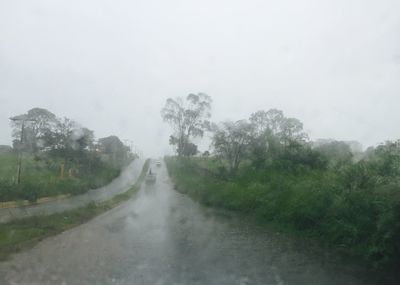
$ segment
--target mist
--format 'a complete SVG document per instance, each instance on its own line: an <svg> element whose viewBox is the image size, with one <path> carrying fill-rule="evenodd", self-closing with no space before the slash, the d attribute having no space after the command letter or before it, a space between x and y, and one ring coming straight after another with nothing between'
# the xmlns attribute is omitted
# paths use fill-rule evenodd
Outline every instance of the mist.
<svg viewBox="0 0 400 285"><path fill-rule="evenodd" d="M185 96L192 92L205 92L213 98L212 121L243 119L259 109L277 108L302 121L311 139L330 138L341 140L358 140L365 146L400 137L397 126L400 121L398 90L400 86L400 3L396 1L226 1L175 1L0 1L0 144L11 144L11 131L8 118L37 106L45 108L61 116L66 116L95 131L97 137L114 134L124 139L129 139L148 156L156 156L173 151L168 144L170 129L162 120L160 111L169 97Z"/></svg>

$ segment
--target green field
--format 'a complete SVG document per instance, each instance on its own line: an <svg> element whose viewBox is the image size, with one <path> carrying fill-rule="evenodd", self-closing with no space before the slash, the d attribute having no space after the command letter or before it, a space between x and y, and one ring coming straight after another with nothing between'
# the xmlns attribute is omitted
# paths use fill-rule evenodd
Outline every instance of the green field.
<svg viewBox="0 0 400 285"><path fill-rule="evenodd" d="M21 171L21 181L26 180L31 180L32 178L36 178L39 180L47 180L49 181L57 179L59 174L55 169L48 168L44 163L39 161L35 161L33 156L26 155L22 156ZM15 182L17 178L18 162L18 155L13 152L9 153L4 153L0 154L0 179L4 181L10 181ZM56 162L53 163L56 164Z"/></svg>
<svg viewBox="0 0 400 285"><path fill-rule="evenodd" d="M40 197L53 196L63 194L80 194L92 189L100 187L108 183L119 175L122 169L105 164L99 164L89 170L84 169L79 172L77 171L71 175L66 170L62 179L60 175L61 164L62 160L52 159L38 159L31 155L25 155L22 157L21 178L21 183L17 186L17 175L18 155L14 153L0 153L0 201L26 200L35 201Z"/></svg>

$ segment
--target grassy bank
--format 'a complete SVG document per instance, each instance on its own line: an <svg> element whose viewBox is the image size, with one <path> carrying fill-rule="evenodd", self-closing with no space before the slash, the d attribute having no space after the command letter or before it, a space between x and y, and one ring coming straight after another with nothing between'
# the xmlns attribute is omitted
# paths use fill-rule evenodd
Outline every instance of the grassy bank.
<svg viewBox="0 0 400 285"><path fill-rule="evenodd" d="M74 167L75 171L71 176L66 170L64 178L60 178L60 169L61 161L54 160L39 160L30 155L25 155L22 160L21 183L17 185L16 180L18 157L16 153L0 153L0 202L20 200L26 200L34 202L39 198L64 194L70 194L74 195L81 194L91 189L96 189L109 183L120 174L122 166L117 167L97 161L97 163L93 162L91 168ZM123 165L127 165L130 161L126 161Z"/></svg>
<svg viewBox="0 0 400 285"><path fill-rule="evenodd" d="M283 229L287 229L319 240L324 243L342 248L347 252L362 258L375 266L394 266L399 264L400 248L400 209L398 184L381 182L373 187L364 187L360 190L349 190L348 182L357 183L357 173L351 168L343 173L325 170L306 170L295 173L288 173L281 170L272 168L258 171L249 166L243 166L235 177L227 177L218 172L216 162L209 158L194 158L188 159L166 158L167 168L179 192L186 193L196 200L206 205L225 208L246 214L253 215L262 222L271 222Z"/></svg>
<svg viewBox="0 0 400 285"><path fill-rule="evenodd" d="M132 197L140 188L149 167L149 159L143 167L142 171L137 181L134 186L126 192L118 195L107 201L98 204L92 203L85 207L48 216L39 216L18 220L5 224L0 224L0 260L4 260L12 254L24 249L29 248L45 238L62 232L75 226L79 225L88 221L94 217L116 206Z"/></svg>

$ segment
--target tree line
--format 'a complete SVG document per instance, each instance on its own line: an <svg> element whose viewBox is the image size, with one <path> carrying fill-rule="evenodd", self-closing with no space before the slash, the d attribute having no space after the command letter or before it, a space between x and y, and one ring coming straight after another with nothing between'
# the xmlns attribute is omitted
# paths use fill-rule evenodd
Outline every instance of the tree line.
<svg viewBox="0 0 400 285"><path fill-rule="evenodd" d="M112 164L116 167L120 167L122 163L133 156L129 147L123 144L121 140L116 136L112 136L101 138L96 141L93 131L66 117L61 118L46 109L40 108L32 108L27 113L11 117L11 121L13 142L13 149L20 152L34 155L36 160L54 158L61 158L63 163L66 167L75 165L90 166L91 159L99 158Z"/></svg>
<svg viewBox="0 0 400 285"><path fill-rule="evenodd" d="M161 112L162 118L172 126L173 133L170 137L169 142L173 147L178 156L191 156L199 154L198 147L193 141L197 138L201 138L207 131L211 136L211 145L212 155L225 163L227 172L234 176L243 161L250 161L255 168L264 168L279 160L282 165L289 161L301 164L306 167L317 168L335 167L346 162L354 162L366 157L374 151L370 147L363 155L361 143L354 141L338 141L330 139L311 141L304 130L303 123L298 119L285 116L284 112L278 109L260 110L253 113L246 119L216 123L210 122L212 98L204 93L190 94L185 98L169 98ZM209 156L211 151L205 151L202 155ZM285 167L291 168L290 164Z"/></svg>

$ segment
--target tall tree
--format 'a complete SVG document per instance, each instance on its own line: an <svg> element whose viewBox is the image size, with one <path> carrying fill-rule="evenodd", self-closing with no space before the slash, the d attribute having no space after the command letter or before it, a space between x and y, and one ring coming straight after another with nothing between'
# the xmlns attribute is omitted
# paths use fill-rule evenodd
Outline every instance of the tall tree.
<svg viewBox="0 0 400 285"><path fill-rule="evenodd" d="M67 118L64 118L59 120L54 130L48 130L43 136L45 143L45 149L53 156L58 157L62 157L64 160L64 164L73 159L74 151L78 148L76 144L74 134L78 128L77 123Z"/></svg>
<svg viewBox="0 0 400 285"><path fill-rule="evenodd" d="M13 129L12 134L14 138L14 146L18 145L18 146L26 151L36 153L41 150L44 146L44 142L43 137L50 132L54 130L59 122L55 114L43 108L32 108L25 114L19 115L12 118L12 122L11 124ZM23 129L24 134L21 134ZM20 141L22 136L22 142Z"/></svg>
<svg viewBox="0 0 400 285"><path fill-rule="evenodd" d="M250 154L253 165L259 168L271 163L272 161L286 152L296 152L307 140L307 135L303 130L303 124L298 120L294 118L287 118L281 110L273 109L266 111L261 110L252 114L249 119L252 125L253 131L250 146Z"/></svg>
<svg viewBox="0 0 400 285"><path fill-rule="evenodd" d="M369 159L374 162L375 166L378 170L381 175L386 176L394 176L400 177L400 140L395 141L387 141L383 144L377 146L373 154Z"/></svg>
<svg viewBox="0 0 400 285"><path fill-rule="evenodd" d="M284 119L281 124L280 131L278 134L284 146L288 146L292 142L303 142L307 140L308 139L308 135L303 131L303 123L297 119L295 118L284 118Z"/></svg>
<svg viewBox="0 0 400 285"><path fill-rule="evenodd" d="M281 131L282 123L285 118L283 112L280 110L275 109L271 109L267 111L261 110L254 113L250 115L250 121L253 126L256 135L262 135L268 132L274 135Z"/></svg>
<svg viewBox="0 0 400 285"><path fill-rule="evenodd" d="M162 117L164 121L169 123L175 132L170 139L171 144L176 145L176 149L179 156L181 156L191 152L186 152L186 149L191 142L191 139L195 137L202 137L205 131L209 126L210 124L208 120L211 116L211 105L212 101L211 97L203 93L196 94L190 94L184 98L175 98L177 99L168 98L164 107L161 112Z"/></svg>
<svg viewBox="0 0 400 285"><path fill-rule="evenodd" d="M248 149L247 148L251 140L252 125L245 120L239 120L241 121L233 122L227 121L218 126L214 130L214 134L212 138L213 148L214 146L215 151L219 156L227 161L229 166L229 170L232 175L236 173L238 169L240 164L244 158L247 153Z"/></svg>
<svg viewBox="0 0 400 285"><path fill-rule="evenodd" d="M353 156L351 148L347 143L342 141L328 140L321 140L321 139L314 142L314 150L317 151L326 158L330 167L337 168L348 164L352 162Z"/></svg>

